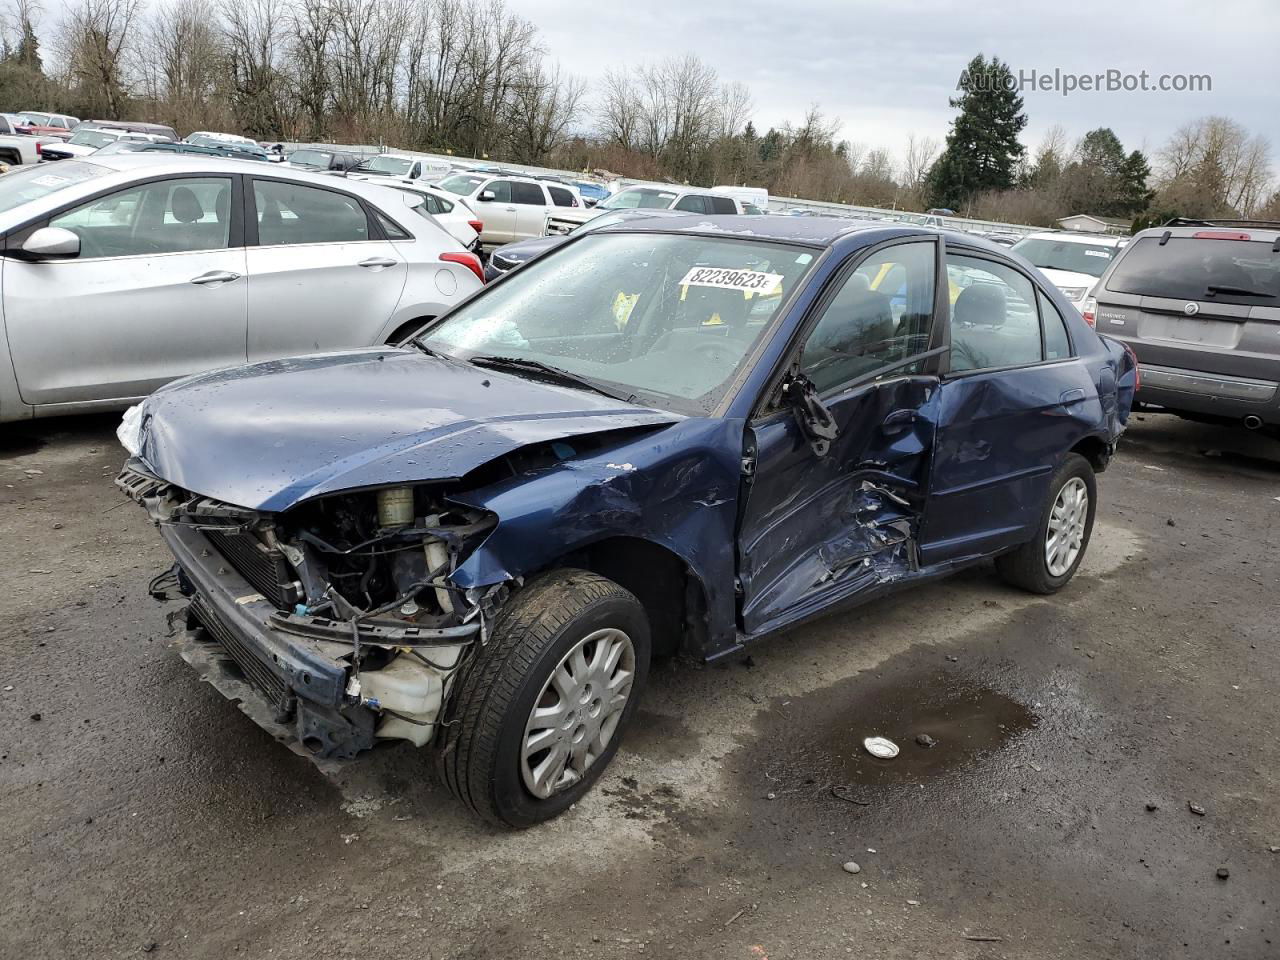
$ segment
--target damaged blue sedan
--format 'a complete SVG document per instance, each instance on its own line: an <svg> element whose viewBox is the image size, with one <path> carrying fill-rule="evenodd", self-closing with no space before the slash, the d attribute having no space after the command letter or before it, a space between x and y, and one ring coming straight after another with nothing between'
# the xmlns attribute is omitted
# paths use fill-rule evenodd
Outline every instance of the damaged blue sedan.
<svg viewBox="0 0 1280 960"><path fill-rule="evenodd" d="M768 216L649 219L590 232L481 291L400 345L264 362L195 376L162 389L127 414L119 433L131 456L117 482L157 523L177 563L152 583L155 595L188 601L182 656L274 736L316 759L346 759L387 740L425 746L457 799L488 821L522 828L558 815L588 790L612 758L635 711L653 656L681 653L712 660L809 618L992 559L1006 581L1045 595L1066 586L1086 553L1097 505L1096 473L1106 467L1128 416L1138 376L1132 354L1091 330L1054 287L1019 256L970 236L915 227Z"/></svg>

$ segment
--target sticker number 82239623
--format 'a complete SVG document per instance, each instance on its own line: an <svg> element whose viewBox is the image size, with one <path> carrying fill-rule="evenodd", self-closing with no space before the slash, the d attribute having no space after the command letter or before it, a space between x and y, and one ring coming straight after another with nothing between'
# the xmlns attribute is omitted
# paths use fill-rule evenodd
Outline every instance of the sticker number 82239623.
<svg viewBox="0 0 1280 960"><path fill-rule="evenodd" d="M783 275L746 270L739 270L723 268L696 267L689 270L679 285L693 285L745 291L769 292L783 279Z"/></svg>

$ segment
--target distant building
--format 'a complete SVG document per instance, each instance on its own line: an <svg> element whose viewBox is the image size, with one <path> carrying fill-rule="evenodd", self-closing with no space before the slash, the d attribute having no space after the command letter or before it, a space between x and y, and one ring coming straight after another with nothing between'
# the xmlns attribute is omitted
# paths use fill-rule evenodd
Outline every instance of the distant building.
<svg viewBox="0 0 1280 960"><path fill-rule="evenodd" d="M1132 222L1121 218L1104 217L1082 214L1078 214L1062 218L1057 221L1061 228L1065 230L1128 236L1131 232Z"/></svg>

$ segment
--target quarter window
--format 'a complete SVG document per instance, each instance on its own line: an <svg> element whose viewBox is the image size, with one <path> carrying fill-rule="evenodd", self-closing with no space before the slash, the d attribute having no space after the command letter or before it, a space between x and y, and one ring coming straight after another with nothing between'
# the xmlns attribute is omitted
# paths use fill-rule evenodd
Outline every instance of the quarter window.
<svg viewBox="0 0 1280 960"><path fill-rule="evenodd" d="M1007 367L1038 363L1042 358L1040 327L1034 289L1029 279L1011 268L991 261L949 253L946 260L951 302L951 370L958 371Z"/></svg>
<svg viewBox="0 0 1280 960"><path fill-rule="evenodd" d="M928 350L933 312L937 249L934 241L897 244L874 252L846 277L822 311L820 319L806 341L800 360L803 371L821 393Z"/></svg>
<svg viewBox="0 0 1280 960"><path fill-rule="evenodd" d="M355 198L341 193L288 182L254 180L254 194L257 211L259 244L263 246L297 244L358 242L368 240L370 236L368 219L363 208Z"/></svg>
<svg viewBox="0 0 1280 960"><path fill-rule="evenodd" d="M53 217L48 225L71 230L81 238L81 258L114 257L187 252L227 248L229 242L232 183L229 177L185 178L153 182L102 197Z"/></svg>
<svg viewBox="0 0 1280 960"><path fill-rule="evenodd" d="M1037 291L1044 333L1045 359L1050 360L1059 359L1072 356L1071 349L1065 321L1061 314L1053 303L1043 292Z"/></svg>

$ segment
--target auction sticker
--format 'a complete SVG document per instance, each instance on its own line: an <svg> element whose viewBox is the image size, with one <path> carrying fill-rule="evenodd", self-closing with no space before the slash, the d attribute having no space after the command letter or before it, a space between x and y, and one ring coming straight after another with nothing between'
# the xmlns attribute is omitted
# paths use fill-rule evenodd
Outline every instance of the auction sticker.
<svg viewBox="0 0 1280 960"><path fill-rule="evenodd" d="M763 292L771 290L783 279L784 275L745 270L705 267L691 268L680 282L681 285L693 285L743 291L759 291Z"/></svg>

